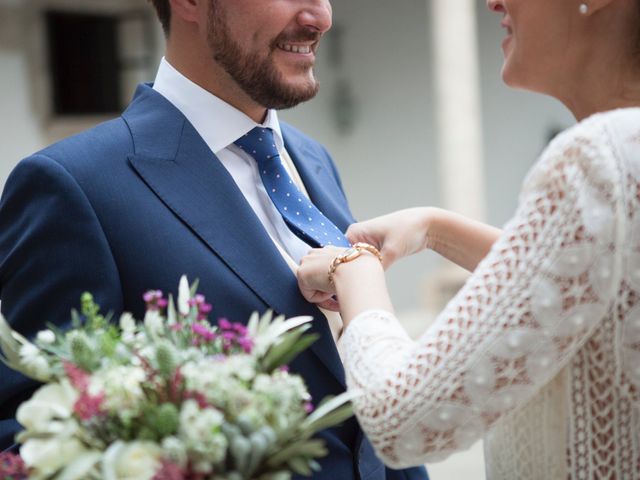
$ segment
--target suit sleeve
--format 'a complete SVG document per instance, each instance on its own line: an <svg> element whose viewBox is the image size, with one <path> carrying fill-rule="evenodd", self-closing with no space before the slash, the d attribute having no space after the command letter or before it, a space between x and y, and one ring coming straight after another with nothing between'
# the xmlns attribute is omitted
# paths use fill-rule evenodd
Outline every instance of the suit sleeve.
<svg viewBox="0 0 640 480"><path fill-rule="evenodd" d="M21 162L9 177L0 202L0 293L2 313L13 327L27 337L32 337L49 322L64 327L70 322L70 309L78 307L81 293L85 291L92 292L98 303L116 311L122 310L122 296L117 267L98 218L87 197L71 174L59 163L43 155L36 155ZM0 449L8 446L17 427L13 419L17 406L28 397L37 385L0 364Z"/></svg>

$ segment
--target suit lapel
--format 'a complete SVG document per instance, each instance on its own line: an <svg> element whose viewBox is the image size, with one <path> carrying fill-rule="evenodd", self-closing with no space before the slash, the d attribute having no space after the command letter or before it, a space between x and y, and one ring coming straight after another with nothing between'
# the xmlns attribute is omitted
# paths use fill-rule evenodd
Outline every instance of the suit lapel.
<svg viewBox="0 0 640 480"><path fill-rule="evenodd" d="M268 308L288 316L311 315L316 318L311 327L321 338L310 348L344 386L344 372L327 323L317 308L305 301L298 291L296 279L234 181L232 177L183 115L161 96L147 87L143 91L123 116L129 125L134 139L136 154L129 159L132 166L145 182L165 204L176 215L263 301Z"/></svg>

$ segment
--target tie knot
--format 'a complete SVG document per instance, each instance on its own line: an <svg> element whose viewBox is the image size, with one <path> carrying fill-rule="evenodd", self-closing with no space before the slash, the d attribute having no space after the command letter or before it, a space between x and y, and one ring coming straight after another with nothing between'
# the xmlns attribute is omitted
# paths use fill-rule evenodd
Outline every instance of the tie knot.
<svg viewBox="0 0 640 480"><path fill-rule="evenodd" d="M276 145L274 135L272 129L261 127L256 127L248 133L234 142L238 147L253 157L256 161L260 162L271 159L279 155Z"/></svg>

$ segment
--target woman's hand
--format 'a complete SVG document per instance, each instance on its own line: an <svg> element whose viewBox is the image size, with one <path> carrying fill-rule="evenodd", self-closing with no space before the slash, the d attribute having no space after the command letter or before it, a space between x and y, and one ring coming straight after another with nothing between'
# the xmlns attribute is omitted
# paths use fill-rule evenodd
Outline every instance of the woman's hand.
<svg viewBox="0 0 640 480"><path fill-rule="evenodd" d="M493 244L501 234L501 230L453 212L433 207L419 207L400 211L350 226L347 232L347 237L352 243L365 242L376 246L382 254L384 267L388 268L391 264L403 257L428 249L432 250L465 269L473 271L490 250Z"/></svg>
<svg viewBox="0 0 640 480"><path fill-rule="evenodd" d="M300 290L305 299L310 303L314 303L323 308L334 311L339 311L339 306L334 297L336 293L335 285L330 282L328 274L330 266L334 258L345 251L346 248L330 247L319 249L314 249L310 251L308 255L303 258L297 271L297 276Z"/></svg>
<svg viewBox="0 0 640 480"><path fill-rule="evenodd" d="M433 209L426 207L419 207L399 211L363 222L352 225L345 234L351 243L364 242L375 246L381 252L385 269L398 260L404 257L421 251L427 248L428 240L429 221Z"/></svg>
<svg viewBox="0 0 640 480"><path fill-rule="evenodd" d="M358 257L350 261L339 264L333 274L333 284L329 279L329 269L335 257L343 253L346 249L333 247L328 247L323 249L313 249L301 262L297 272L299 287L303 295L308 301L328 310L340 311L345 326L360 312L371 309L382 309L388 311L393 311L386 287L383 268L378 258L368 251L362 251Z"/></svg>

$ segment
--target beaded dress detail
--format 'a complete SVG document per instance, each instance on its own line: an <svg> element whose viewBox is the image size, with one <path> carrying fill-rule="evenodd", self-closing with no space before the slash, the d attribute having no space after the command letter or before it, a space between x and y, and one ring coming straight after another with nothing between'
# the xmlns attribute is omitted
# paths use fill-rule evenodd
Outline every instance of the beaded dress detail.
<svg viewBox="0 0 640 480"><path fill-rule="evenodd" d="M419 340L411 341L394 316L384 311L366 311L353 320L339 342L349 387L365 391L355 402L358 419L383 461L396 468L437 461L484 438L487 479L640 479L640 109L622 109L592 116L555 138L526 177L515 216L506 224L503 234L452 301Z"/></svg>

